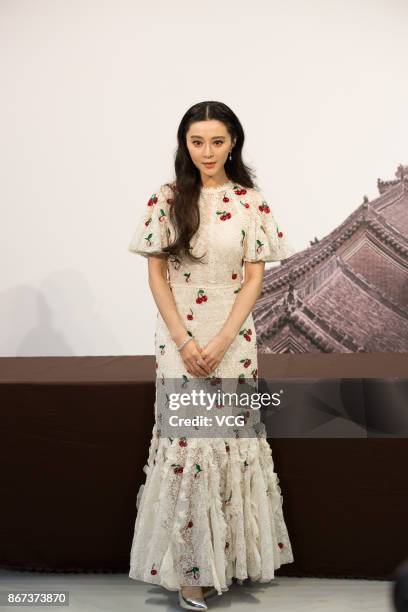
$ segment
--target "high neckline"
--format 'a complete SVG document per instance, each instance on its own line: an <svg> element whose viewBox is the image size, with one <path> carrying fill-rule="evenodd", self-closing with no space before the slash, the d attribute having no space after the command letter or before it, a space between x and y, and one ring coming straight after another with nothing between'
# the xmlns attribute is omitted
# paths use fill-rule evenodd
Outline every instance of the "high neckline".
<svg viewBox="0 0 408 612"><path fill-rule="evenodd" d="M225 182L224 183L217 186L201 186L201 190L204 192L209 192L207 193L222 191L231 188L233 185L233 181L229 180Z"/></svg>

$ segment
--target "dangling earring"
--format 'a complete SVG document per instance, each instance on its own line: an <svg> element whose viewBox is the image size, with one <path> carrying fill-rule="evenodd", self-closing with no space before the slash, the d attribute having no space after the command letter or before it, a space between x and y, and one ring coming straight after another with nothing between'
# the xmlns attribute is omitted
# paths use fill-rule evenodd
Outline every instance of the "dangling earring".
<svg viewBox="0 0 408 612"><path fill-rule="evenodd" d="M229 160L232 161L232 156L231 151L233 150L230 150L229 155Z"/></svg>

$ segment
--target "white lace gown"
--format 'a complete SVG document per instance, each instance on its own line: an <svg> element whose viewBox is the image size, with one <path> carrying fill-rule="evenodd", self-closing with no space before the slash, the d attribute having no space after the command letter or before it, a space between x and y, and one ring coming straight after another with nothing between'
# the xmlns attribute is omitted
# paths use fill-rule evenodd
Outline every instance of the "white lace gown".
<svg viewBox="0 0 408 612"><path fill-rule="evenodd" d="M137 495L137 514L130 557L130 577L176 591L183 585L214 585L219 594L229 589L233 577L267 583L274 578L274 571L283 564L293 562L292 549L283 515L283 501L270 447L264 434L254 438L163 438L156 417L147 462L144 468L146 478ZM270 208L260 192L229 181L217 187L202 187L200 195L200 227L190 243L196 256L206 253L205 264L188 261L185 257L167 257L168 279L177 308L189 334L203 347L222 327L229 314L243 281L243 261L279 261L293 254L294 250L277 224ZM173 196L171 185L164 184L148 199L128 249L143 256L158 253L173 240L175 233L168 216ZM253 319L250 313L212 377L257 379L257 343ZM156 389L167 378L182 378L187 387L191 378L162 318L158 311L155 338L156 370ZM157 418L157 394L154 414Z"/></svg>

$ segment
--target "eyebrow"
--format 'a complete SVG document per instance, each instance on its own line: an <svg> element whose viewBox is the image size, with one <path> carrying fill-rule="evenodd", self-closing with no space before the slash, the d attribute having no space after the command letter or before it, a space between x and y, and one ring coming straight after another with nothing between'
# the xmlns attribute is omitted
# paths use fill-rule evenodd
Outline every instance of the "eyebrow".
<svg viewBox="0 0 408 612"><path fill-rule="evenodd" d="M203 137L196 135L191 135L190 138L198 138L202 139ZM225 136L214 136L213 139L225 138Z"/></svg>

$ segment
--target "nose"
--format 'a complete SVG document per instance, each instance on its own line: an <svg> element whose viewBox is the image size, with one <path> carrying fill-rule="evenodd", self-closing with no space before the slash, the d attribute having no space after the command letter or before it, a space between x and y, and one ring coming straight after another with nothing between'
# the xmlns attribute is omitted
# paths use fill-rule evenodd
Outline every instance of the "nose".
<svg viewBox="0 0 408 612"><path fill-rule="evenodd" d="M205 144L204 152L204 156L207 160L208 157L209 159L213 157L213 153L212 150L211 145L209 142L206 146Z"/></svg>

